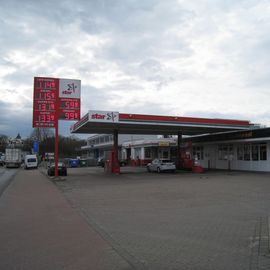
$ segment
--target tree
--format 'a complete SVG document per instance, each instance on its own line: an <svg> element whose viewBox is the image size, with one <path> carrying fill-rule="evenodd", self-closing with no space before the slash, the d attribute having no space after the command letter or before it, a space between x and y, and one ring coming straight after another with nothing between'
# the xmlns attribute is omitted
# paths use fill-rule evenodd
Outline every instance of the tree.
<svg viewBox="0 0 270 270"><path fill-rule="evenodd" d="M36 140L40 142L41 142L49 138L54 136L54 133L52 129L46 128L35 128L34 130L33 128L32 134L31 132L30 138L35 141Z"/></svg>
<svg viewBox="0 0 270 270"><path fill-rule="evenodd" d="M0 135L0 152L5 152L6 147L8 144L8 136L1 134Z"/></svg>

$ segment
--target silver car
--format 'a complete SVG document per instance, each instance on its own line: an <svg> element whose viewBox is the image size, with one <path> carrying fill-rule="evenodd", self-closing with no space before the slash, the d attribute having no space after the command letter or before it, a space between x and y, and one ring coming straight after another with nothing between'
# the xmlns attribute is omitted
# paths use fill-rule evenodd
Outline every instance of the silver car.
<svg viewBox="0 0 270 270"><path fill-rule="evenodd" d="M176 168L176 167L173 161L162 159L155 159L150 163L148 163L146 167L148 172L157 172L159 173L164 171L168 171L175 172Z"/></svg>

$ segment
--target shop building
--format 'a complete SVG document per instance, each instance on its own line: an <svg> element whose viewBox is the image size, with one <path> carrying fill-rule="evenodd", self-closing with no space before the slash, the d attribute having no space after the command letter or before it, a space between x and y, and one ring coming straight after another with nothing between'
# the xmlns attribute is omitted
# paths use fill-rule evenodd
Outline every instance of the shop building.
<svg viewBox="0 0 270 270"><path fill-rule="evenodd" d="M192 154L192 158L197 160L197 161L203 168L208 169L244 170L247 171L270 171L270 128L261 128L259 129L255 129L243 131L226 132L206 135L196 136L184 139L185 141L189 141L192 146L191 152Z"/></svg>

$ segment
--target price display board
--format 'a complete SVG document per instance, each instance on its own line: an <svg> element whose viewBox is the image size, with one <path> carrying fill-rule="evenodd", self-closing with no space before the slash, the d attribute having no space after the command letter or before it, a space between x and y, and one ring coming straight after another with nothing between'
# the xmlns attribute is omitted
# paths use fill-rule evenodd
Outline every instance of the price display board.
<svg viewBox="0 0 270 270"><path fill-rule="evenodd" d="M55 128L55 176L58 177L58 120L80 120L80 97L81 81L79 80L62 79L56 78L39 77L35 77L34 80L33 111L33 127L42 128Z"/></svg>
<svg viewBox="0 0 270 270"><path fill-rule="evenodd" d="M56 126L57 114L57 108L59 88L59 79L54 78L36 77L34 79L34 85L33 108L33 127L45 127L52 128Z"/></svg>
<svg viewBox="0 0 270 270"><path fill-rule="evenodd" d="M60 79L59 90L59 104L60 108L59 113L59 119L62 120L80 120L80 94L81 84L80 80Z"/></svg>
<svg viewBox="0 0 270 270"><path fill-rule="evenodd" d="M80 99L81 87L81 80L62 79L56 78L38 77L34 77L34 86L33 109L33 127L44 127L52 128L56 127L56 122L59 120L69 120L73 121L80 120L80 111L81 103Z"/></svg>

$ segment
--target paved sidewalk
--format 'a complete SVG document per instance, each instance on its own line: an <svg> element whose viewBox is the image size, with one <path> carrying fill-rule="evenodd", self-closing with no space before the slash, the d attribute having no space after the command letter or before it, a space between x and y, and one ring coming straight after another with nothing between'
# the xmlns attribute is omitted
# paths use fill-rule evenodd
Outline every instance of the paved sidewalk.
<svg viewBox="0 0 270 270"><path fill-rule="evenodd" d="M102 237L89 226L76 210L72 209L64 198L62 194L48 178L43 175L37 170L32 170L28 171L20 170L13 181L0 198L0 270L11 270L15 269L26 270L43 270L74 269L78 270L85 269L118 269L133 269Z"/></svg>

